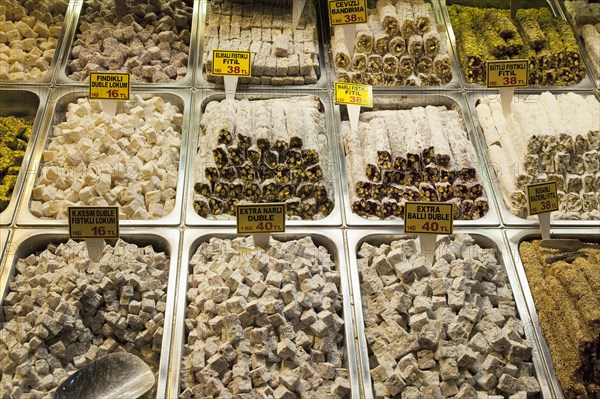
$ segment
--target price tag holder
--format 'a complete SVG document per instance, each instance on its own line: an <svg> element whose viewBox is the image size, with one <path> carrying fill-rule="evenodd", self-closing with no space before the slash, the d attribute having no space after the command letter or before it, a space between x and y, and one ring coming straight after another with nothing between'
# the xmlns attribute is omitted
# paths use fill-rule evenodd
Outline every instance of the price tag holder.
<svg viewBox="0 0 600 399"><path fill-rule="evenodd" d="M348 110L350 125L353 130L357 130L360 111L360 107L372 108L373 106L372 86L368 85L346 83L340 82L336 82L334 88L334 93L335 103L340 105L345 104Z"/></svg>
<svg viewBox="0 0 600 399"><path fill-rule="evenodd" d="M304 8L306 3L306 0L293 0L292 7L292 31L295 33Z"/></svg>
<svg viewBox="0 0 600 399"><path fill-rule="evenodd" d="M523 0L510 0L510 7L511 19L515 20L516 18L517 13L518 9L523 8L526 6L522 3L526 2Z"/></svg>
<svg viewBox="0 0 600 399"><path fill-rule="evenodd" d="M112 116L116 115L117 102L118 100L127 101L130 99L131 91L131 81L129 73L110 73L90 72L89 77L89 98L94 99L105 100L103 104L104 111Z"/></svg>
<svg viewBox="0 0 600 399"><path fill-rule="evenodd" d="M453 220L454 222L453 204L438 202L405 202L404 219L405 234L417 234L421 245L421 252L432 264L434 258L437 235L449 235L453 233Z"/></svg>
<svg viewBox="0 0 600 399"><path fill-rule="evenodd" d="M227 99L234 99L236 91L238 79L240 77L251 77L251 61L252 55L250 51L236 51L222 50L214 49L212 55L212 74L218 76L223 76L224 78L225 91Z"/></svg>
<svg viewBox="0 0 600 399"><path fill-rule="evenodd" d="M550 213L554 211L558 210L558 199L556 182L544 182L527 185L527 189L528 205L529 215L538 215L539 222L542 235L542 239L550 239Z"/></svg>
<svg viewBox="0 0 600 399"><path fill-rule="evenodd" d="M501 101L504 114L511 114L511 105L514 95L514 89L518 87L527 87L529 79L529 61L525 59L519 60L488 60L486 63L486 88L500 88Z"/></svg>
<svg viewBox="0 0 600 399"><path fill-rule="evenodd" d="M99 261L102 256L102 251L105 244L104 239L118 239L120 234L119 227L119 211L118 207L68 207L68 215L69 239L84 239L87 247L90 258L94 261Z"/></svg>
<svg viewBox="0 0 600 399"><path fill-rule="evenodd" d="M266 203L262 204L244 204L236 205L236 211L237 233L240 234L249 233L253 234L255 244L262 247L266 247L271 233L285 232L286 212L286 207L284 203Z"/></svg>

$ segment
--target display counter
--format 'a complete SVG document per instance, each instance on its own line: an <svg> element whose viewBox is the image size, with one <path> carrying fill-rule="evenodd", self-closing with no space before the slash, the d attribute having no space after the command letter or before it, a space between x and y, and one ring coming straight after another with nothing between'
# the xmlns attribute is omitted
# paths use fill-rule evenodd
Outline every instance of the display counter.
<svg viewBox="0 0 600 399"><path fill-rule="evenodd" d="M549 233L527 209L527 184L550 181L557 184L558 209L550 215L550 237L600 241L600 99L598 89L598 3L591 0L529 2L511 18L509 0L367 0L367 22L353 27L331 26L326 1L268 0L73 1L10 2L0 8L0 374L0 397L48 396L67 376L108 352L127 351L144 359L157 379L145 398L239 397L294 398L460 398L551 399L598 395L598 357L585 355L598 348L597 295L594 248L576 248L570 253L542 248L538 238ZM422 237L405 235L404 208L408 201L452 203L453 231L437 237L433 261L421 256ZM68 208L118 206L120 238L93 241L69 240ZM271 236L236 234L236 205L285 203L286 229ZM486 60L527 59L529 86L512 91L485 88ZM213 74L213 50L250 52L252 74L238 79L235 93L225 93L223 77ZM90 72L131 72L131 99L109 101L90 98ZM335 82L371 84L373 107L350 108L336 103ZM566 298L563 305L547 287ZM564 350L564 341L573 342L572 351Z"/></svg>

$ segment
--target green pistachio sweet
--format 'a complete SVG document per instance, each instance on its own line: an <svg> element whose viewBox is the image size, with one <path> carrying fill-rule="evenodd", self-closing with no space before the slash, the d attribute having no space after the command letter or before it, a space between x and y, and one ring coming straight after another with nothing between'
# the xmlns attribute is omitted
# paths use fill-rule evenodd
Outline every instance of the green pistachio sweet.
<svg viewBox="0 0 600 399"><path fill-rule="evenodd" d="M30 139L33 122L33 118L21 118L11 116L7 117L0 117L0 213L7 207L17 180L18 173L25 154L25 150Z"/></svg>

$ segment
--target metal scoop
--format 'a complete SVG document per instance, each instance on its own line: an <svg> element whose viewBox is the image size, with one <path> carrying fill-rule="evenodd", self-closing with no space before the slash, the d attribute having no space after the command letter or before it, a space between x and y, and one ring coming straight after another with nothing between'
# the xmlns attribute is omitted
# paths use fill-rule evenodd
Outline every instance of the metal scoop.
<svg viewBox="0 0 600 399"><path fill-rule="evenodd" d="M68 377L56 390L53 399L127 399L138 398L154 386L155 378L153 373L146 363L136 356L125 352L119 352L106 355L94 361Z"/></svg>
<svg viewBox="0 0 600 399"><path fill-rule="evenodd" d="M540 245L544 248L549 248L556 249L563 252L556 254L550 255L545 258L545 263L550 264L562 260L566 261L568 263L572 263L578 256L587 257L586 252L581 252L578 250L585 248L600 249L600 245L596 244L585 243L577 239L546 239L541 241Z"/></svg>
<svg viewBox="0 0 600 399"><path fill-rule="evenodd" d="M585 243L577 239L544 239L546 240L541 240L540 247L557 249L563 251L578 251L579 249L586 248L600 250L600 245L597 244Z"/></svg>
<svg viewBox="0 0 600 399"><path fill-rule="evenodd" d="M551 264L561 260L566 262L570 264L571 263L578 257L583 257L587 258L587 254L583 252L575 251L577 252L567 252L550 255L546 256L545 261L547 264Z"/></svg>

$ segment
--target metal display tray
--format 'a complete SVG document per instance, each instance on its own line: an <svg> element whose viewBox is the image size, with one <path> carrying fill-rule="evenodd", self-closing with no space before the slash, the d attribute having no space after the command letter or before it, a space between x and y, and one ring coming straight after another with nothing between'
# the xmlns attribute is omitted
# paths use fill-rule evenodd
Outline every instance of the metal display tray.
<svg viewBox="0 0 600 399"><path fill-rule="evenodd" d="M2 274L4 253L7 245L10 239L11 232L10 228L0 227L0 275Z"/></svg>
<svg viewBox="0 0 600 399"><path fill-rule="evenodd" d="M472 121L479 144L478 151L482 157L483 166L488 171L492 188L495 194L498 207L498 211L504 224L508 227L534 227L540 224L537 217L525 219L512 214L507 206L502 194L499 181L487 150L487 146L484 134L477 117L476 106L482 98L495 98L500 101L499 90L493 91L467 94L467 100L471 115ZM600 227L600 220L571 220L551 219L551 225L559 227ZM516 95L513 101L523 98L527 96L539 94L543 91L548 91L556 95L568 93L567 91L556 89L550 90L524 90ZM595 95L590 91L578 91L577 94L588 95Z"/></svg>
<svg viewBox="0 0 600 399"><path fill-rule="evenodd" d="M60 87L54 90L52 97L48 103L43 125L37 142L30 175L24 189L24 193L20 202L16 221L18 225L30 226L43 225L57 225L64 226L68 224L66 219L59 220L55 219L38 218L31 213L30 206L32 195L32 191L39 177L43 163L42 155L44 150L50 142L53 136L53 126L65 121L65 115L69 104L75 102L80 98L86 98L88 93L84 88ZM175 207L169 215L158 219L138 220L127 220L121 219L120 224L125 227L136 226L157 226L176 225L180 224L184 187L185 170L188 139L189 120L191 119L191 94L190 90L157 89L148 90L136 90L132 95L141 95L145 98L159 96L166 102L176 105L183 114L184 118L181 135L181 149L178 170L178 182L176 190Z"/></svg>
<svg viewBox="0 0 600 399"><path fill-rule="evenodd" d="M519 250L519 246L521 242L537 239L542 239L539 230L507 230L505 233L508 246L515 264L521 291L528 309L544 365L549 376L550 387L552 391L552 397L558 399L564 399L565 397L560 386L553 363L549 347L542 331L532 294L523 263L520 257ZM587 242L593 242L598 243L600 240L600 231L596 230L595 233L589 229L576 228L578 229L559 228L552 230L552 238L571 238L580 239Z"/></svg>
<svg viewBox="0 0 600 399"><path fill-rule="evenodd" d="M579 45L581 51L588 70L590 76L596 87L600 89L600 69L596 69L593 64L592 59L585 45L583 38L578 32L575 22L567 10L564 0L556 0L562 12L566 19L570 24L573 30L578 41Z"/></svg>
<svg viewBox="0 0 600 399"><path fill-rule="evenodd" d="M452 62L451 66L452 74L452 78L450 82L444 85L436 86L403 86L399 85L395 86L372 86L373 93L378 93L387 94L396 93L400 90L403 92L423 91L448 90L461 89L461 80L460 75L462 74L458 60L453 54L450 38L447 32L446 23L441 5L435 0L423 0L431 4L435 15L435 20L440 38L441 42L441 47L445 48ZM333 35L333 29L329 24L328 13L321 17L321 21L328 21L324 27L328 40L328 52L331 65L330 68L331 81L336 81L334 62L334 51L332 43ZM369 9L375 8L376 2L369 0L368 5Z"/></svg>
<svg viewBox="0 0 600 399"><path fill-rule="evenodd" d="M376 96L373 101L373 110L397 110L429 105L436 106L445 106L449 109L457 110L462 116L467 134L477 153L478 167L477 171L482 181L489 205L489 209L486 215L479 219L471 220L455 220L454 225L458 227L474 226L476 227L499 226L500 222L495 201L488 174L482 157L478 150L476 139L470 118L467 116L468 108L462 95L458 93L445 93L430 91L404 95L384 95ZM344 141L341 135L341 122L348 120L347 107L337 105L334 110L336 125L336 136L339 147L341 175L345 214L345 219L348 226L353 227L364 227L368 226L387 227L396 226L400 227L404 225L403 219L392 219L364 218L352 212L350 201L348 171L345 156ZM361 112L367 112L372 110L361 108Z"/></svg>
<svg viewBox="0 0 600 399"><path fill-rule="evenodd" d="M447 5L465 5L474 6L473 0L439 0L440 4L446 24L455 59L459 69L463 88L467 90L485 90L486 86L474 83L467 83L458 52L455 33L447 9ZM565 21L565 17L555 0L534 0L520 1L521 7L525 7L548 8L554 16ZM586 68L586 75L578 84L571 86L535 86L535 89L542 90L547 90L559 88L572 90L577 89L590 89L594 88L594 84L589 72L589 68ZM509 0L498 0L496 1L504 6L499 8L507 9L511 7ZM478 4L477 7L485 7Z"/></svg>
<svg viewBox="0 0 600 399"><path fill-rule="evenodd" d="M238 83L238 88L247 91L289 89L313 89L326 88L328 84L327 66L329 62L324 46L324 37L323 27L325 23L328 23L328 18L321 15L320 8L320 2L317 0L308 0L314 2L315 12L317 41L316 45L318 50L319 60L319 69L317 79L317 83L313 84L285 86L242 83ZM220 90L224 90L224 84L211 82L206 79L206 66L204 62L204 40L205 30L208 23L209 7L212 0L200 0L202 9L199 19L198 40L198 55L197 70L195 78L195 87L206 89ZM290 5L290 21L291 17L292 8ZM305 7L303 14L307 11Z"/></svg>
<svg viewBox="0 0 600 399"><path fill-rule="evenodd" d="M238 92L235 99L264 100L273 99L290 98L290 106L293 106L293 98L305 95L314 95L319 98L324 108L325 122L329 151L325 160L332 173L331 185L334 191L332 197L334 204L334 208L331 213L322 219L314 220L287 220L286 225L291 227L306 226L342 226L342 200L339 187L340 173L338 161L336 138L333 132L333 122L330 95L324 92L311 92L300 90L279 90L275 89L268 92L242 93ZM194 203L195 164L197 155L197 147L199 139L200 123L206 105L212 101L220 101L225 99L225 93L212 91L196 94L193 106L195 117L189 130L191 137L189 142L188 169L185 199L186 199L185 209L186 213L185 218L186 225L193 226L235 226L236 222L235 216L225 219L212 219L204 218L197 214L193 207Z"/></svg>
<svg viewBox="0 0 600 399"><path fill-rule="evenodd" d="M285 234L274 234L272 238L282 241L288 241L310 236L316 245L325 247L328 251L337 267L340 274L341 291L343 299L343 312L345 339L345 358L343 364L347 367L352 398L362 397L361 387L356 366L357 359L352 306L353 302L348 281L348 272L344 250L344 241L342 231L338 229L324 229L315 234L311 229L299 228L297 229L288 229ZM186 338L185 325L185 318L187 302L186 298L189 271L189 262L201 244L208 241L212 238L233 239L239 236L226 229L187 229L184 233L182 244L182 251L180 273L178 280L177 312L175 318L175 328L173 334L171 363L169 369L168 388L165 397L172 398L178 398L181 391L181 366Z"/></svg>
<svg viewBox="0 0 600 399"><path fill-rule="evenodd" d="M56 72L61 60L66 39L69 34L71 24L74 17L76 4L79 0L69 0L67 9L64 16L63 25L61 29L61 33L56 46L53 58L46 73L41 78L32 80L0 80L0 84L10 84L19 85L21 89L28 85L51 84L56 78Z"/></svg>
<svg viewBox="0 0 600 399"><path fill-rule="evenodd" d="M40 134L44 114L49 94L49 89L42 87L13 85L0 87L0 116L34 117L31 136L22 162L20 171L8 205L4 210L0 212L0 225L9 225L12 223L24 185L36 164L29 164L34 157L37 138Z"/></svg>
<svg viewBox="0 0 600 399"><path fill-rule="evenodd" d="M526 303L520 290L516 289L519 285L518 275L512 262L509 251L505 244L502 232L497 229L454 229L455 233L470 234L477 244L485 248L495 248L499 262L505 269L520 319L523 323L526 337L533 347L532 360L541 391L539 397L546 399L552 398L550 391L548 379L539 347L535 338L534 327L528 313ZM383 229L376 230L351 230L346 232L351 286L354 298L357 335L359 343L359 360L361 376L365 384L365 397L369 399L374 398L369 363L368 348L366 340L364 324L364 310L362 306L361 286L358 267L357 252L365 242L374 246L391 243L392 241L414 236L401 235L397 230Z"/></svg>
<svg viewBox="0 0 600 399"><path fill-rule="evenodd" d="M168 373L168 365L170 357L170 348L171 332L174 320L177 276L178 272L178 260L180 235L178 230L158 228L150 231L146 229L121 229L121 240L141 246L151 245L157 251L165 252L169 259L169 275L167 287L167 300L164 318L162 346L158 368L156 399L165 398L166 384ZM23 229L15 231L7 246L15 250L6 254L3 266L0 270L0 305L4 300L5 296L9 293L10 285L16 274L15 266L19 259L25 259L30 255L43 250L51 243L58 244L68 242L68 235L65 229ZM0 308L0 321L5 320ZM115 240L106 240L110 244L114 245Z"/></svg>
<svg viewBox="0 0 600 399"><path fill-rule="evenodd" d="M81 86L87 86L89 78L84 81L77 81L70 78L67 71L69 61L71 61L71 50L77 38L82 15L84 11L86 0L76 0L72 2L73 9L69 29L65 34L64 39L64 48L61 55L60 61L56 66L56 75L55 80L57 84L62 85L67 84ZM152 88L168 87L171 88L190 88L193 84L196 67L198 49L199 33L198 24L201 0L194 0L192 22L190 29L191 34L189 47L187 71L186 75L181 79L171 82L157 83L131 82L131 88L139 87ZM104 72L112 72L110 71L101 71ZM120 72L128 72L126 71L117 71Z"/></svg>

